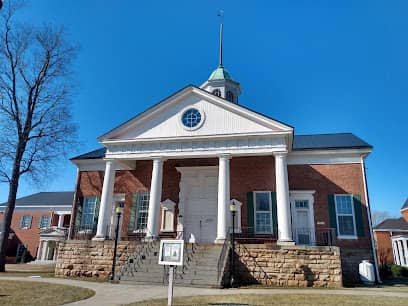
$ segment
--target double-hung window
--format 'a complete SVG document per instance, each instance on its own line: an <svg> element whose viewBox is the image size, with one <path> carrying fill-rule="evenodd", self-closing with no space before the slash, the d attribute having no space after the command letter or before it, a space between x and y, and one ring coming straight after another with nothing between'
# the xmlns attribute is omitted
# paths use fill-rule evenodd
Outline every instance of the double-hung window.
<svg viewBox="0 0 408 306"><path fill-rule="evenodd" d="M254 194L255 206L254 204L255 216L255 234L271 234L273 231L272 216L272 212L271 193L267 191L263 192L264 191L255 191Z"/></svg>
<svg viewBox="0 0 408 306"><path fill-rule="evenodd" d="M94 222L95 211L97 202L97 197L85 197L84 199L82 216L81 223L81 229L87 229L91 230L93 228Z"/></svg>
<svg viewBox="0 0 408 306"><path fill-rule="evenodd" d="M50 220L51 220L50 216L46 215L43 215L42 217L41 215L38 226L40 229L47 228L50 226Z"/></svg>
<svg viewBox="0 0 408 306"><path fill-rule="evenodd" d="M353 195L335 195L335 202L337 223L338 236L346 238L352 238L356 237L356 226L354 209L353 204Z"/></svg>
<svg viewBox="0 0 408 306"><path fill-rule="evenodd" d="M31 227L32 220L32 216L30 215L25 215L21 217L20 222L20 228L25 229L27 229Z"/></svg>
<svg viewBox="0 0 408 306"><path fill-rule="evenodd" d="M138 231L142 231L146 229L147 225L148 214L149 206L149 201L150 193L148 192L140 192L138 196L137 210L136 219L136 230Z"/></svg>

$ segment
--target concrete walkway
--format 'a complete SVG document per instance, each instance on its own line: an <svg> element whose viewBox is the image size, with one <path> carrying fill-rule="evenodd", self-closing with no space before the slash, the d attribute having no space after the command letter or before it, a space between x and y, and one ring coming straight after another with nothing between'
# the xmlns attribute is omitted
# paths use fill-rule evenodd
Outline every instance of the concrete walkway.
<svg viewBox="0 0 408 306"><path fill-rule="evenodd" d="M8 277L0 277L0 280L8 279L9 280L15 280L39 282L46 282L50 283L77 286L94 290L97 293L92 297L88 299L72 303L66 305L86 305L90 306L95 305L101 306L124 305L138 301L167 297L167 287L155 285L138 285L118 284L102 283L67 279L51 278ZM377 296L398 297L408 298L408 288L406 292L396 291L385 291L381 288L355 289L289 289L216 289L188 287L175 287L175 296L220 295L247 294L304 294L363 295Z"/></svg>

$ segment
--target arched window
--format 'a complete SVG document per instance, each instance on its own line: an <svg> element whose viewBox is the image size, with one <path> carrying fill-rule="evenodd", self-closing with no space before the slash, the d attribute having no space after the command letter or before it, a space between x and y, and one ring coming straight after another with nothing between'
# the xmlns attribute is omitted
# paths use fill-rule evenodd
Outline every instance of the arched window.
<svg viewBox="0 0 408 306"><path fill-rule="evenodd" d="M212 93L217 96L220 97L221 97L221 93L220 89L214 89Z"/></svg>
<svg viewBox="0 0 408 306"><path fill-rule="evenodd" d="M226 99L231 102L234 102L234 96L232 92L231 91L227 91L226 94Z"/></svg>

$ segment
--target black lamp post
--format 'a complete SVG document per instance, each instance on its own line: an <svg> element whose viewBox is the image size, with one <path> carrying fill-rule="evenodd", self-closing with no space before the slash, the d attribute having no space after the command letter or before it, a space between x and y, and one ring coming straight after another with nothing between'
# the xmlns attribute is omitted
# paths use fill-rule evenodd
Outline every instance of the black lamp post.
<svg viewBox="0 0 408 306"><path fill-rule="evenodd" d="M233 287L235 286L234 264L235 250L234 235L235 237L235 217L237 210L237 208L234 201L232 201L229 208L232 215L232 223L231 242L231 251L230 270L230 286Z"/></svg>
<svg viewBox="0 0 408 306"><path fill-rule="evenodd" d="M111 281L113 282L115 279L115 267L116 263L117 247L119 233L120 221L121 214L123 213L123 203L119 203L118 207L116 209L117 218L117 222L115 232L114 251L113 258L111 276Z"/></svg>

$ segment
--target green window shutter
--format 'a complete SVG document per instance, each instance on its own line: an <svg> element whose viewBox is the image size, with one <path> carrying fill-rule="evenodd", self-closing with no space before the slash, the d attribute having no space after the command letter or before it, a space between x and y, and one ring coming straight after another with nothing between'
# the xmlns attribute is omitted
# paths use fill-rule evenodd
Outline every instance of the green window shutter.
<svg viewBox="0 0 408 306"><path fill-rule="evenodd" d="M21 216L20 219L19 224L19 228L22 228L23 221L23 217L25 216Z"/></svg>
<svg viewBox="0 0 408 306"><path fill-rule="evenodd" d="M254 199L254 195L252 191L251 192L247 192L247 220L248 232L251 233L255 233L254 222L254 202L253 204Z"/></svg>
<svg viewBox="0 0 408 306"><path fill-rule="evenodd" d="M363 211L362 213L363 206L361 202L361 198L360 195L355 194L354 196L353 194L353 200L355 217L356 225L357 236L360 237L364 237L364 230L363 215Z"/></svg>
<svg viewBox="0 0 408 306"><path fill-rule="evenodd" d="M329 217L330 227L335 229L335 232L338 236L337 227L337 223L336 212L334 195L328 195L328 205Z"/></svg>
<svg viewBox="0 0 408 306"><path fill-rule="evenodd" d="M75 215L75 219L74 223L75 227L79 227L81 225L82 215L83 205L84 199L83 197L79 197L77 202Z"/></svg>
<svg viewBox="0 0 408 306"><path fill-rule="evenodd" d="M94 218L93 225L95 229L96 229L98 221L99 212L100 204L100 197L96 197L96 202L95 207Z"/></svg>
<svg viewBox="0 0 408 306"><path fill-rule="evenodd" d="M276 192L271 192L272 208L272 215L273 229L273 233L277 235L278 231L277 213L277 205Z"/></svg>
<svg viewBox="0 0 408 306"><path fill-rule="evenodd" d="M130 210L130 214L128 226L128 232L133 232L136 228L136 217L137 209L138 193L133 193L132 196L132 200Z"/></svg>

